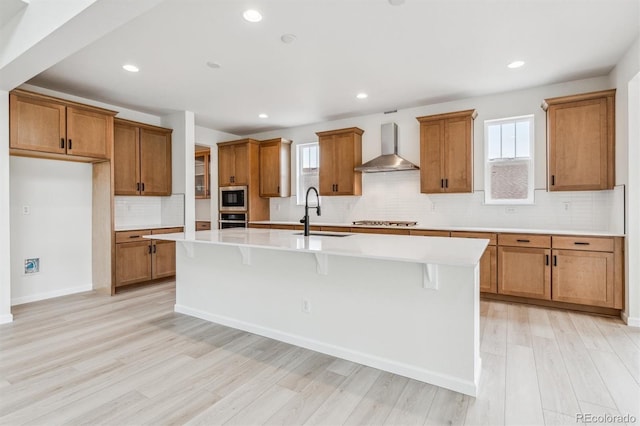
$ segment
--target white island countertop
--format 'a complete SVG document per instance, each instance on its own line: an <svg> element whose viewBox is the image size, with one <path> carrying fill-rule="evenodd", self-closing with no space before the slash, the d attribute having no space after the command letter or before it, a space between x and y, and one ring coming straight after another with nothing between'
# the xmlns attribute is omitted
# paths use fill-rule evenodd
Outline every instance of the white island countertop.
<svg viewBox="0 0 640 426"><path fill-rule="evenodd" d="M301 236L301 231L245 228L230 228L230 229L195 232L195 238L188 238L182 233L155 235L151 238L179 242L234 246L288 251L386 260L430 264L461 266L472 266L478 263L489 241L485 239L451 238L439 237L416 237L397 235L316 232L308 237Z"/></svg>

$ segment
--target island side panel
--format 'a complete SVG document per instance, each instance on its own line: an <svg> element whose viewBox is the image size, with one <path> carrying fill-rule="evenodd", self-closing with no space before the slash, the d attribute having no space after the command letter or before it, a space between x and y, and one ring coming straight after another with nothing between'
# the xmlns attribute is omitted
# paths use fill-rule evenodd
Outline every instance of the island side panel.
<svg viewBox="0 0 640 426"><path fill-rule="evenodd" d="M357 258L329 255L327 275L317 274L317 262L314 254L254 248L245 251L244 260L239 247L189 242L177 244L176 311L284 341L475 396L479 375L479 295L477 267L438 266L438 290L423 289L423 265L415 263ZM310 303L310 313L303 312L303 299Z"/></svg>

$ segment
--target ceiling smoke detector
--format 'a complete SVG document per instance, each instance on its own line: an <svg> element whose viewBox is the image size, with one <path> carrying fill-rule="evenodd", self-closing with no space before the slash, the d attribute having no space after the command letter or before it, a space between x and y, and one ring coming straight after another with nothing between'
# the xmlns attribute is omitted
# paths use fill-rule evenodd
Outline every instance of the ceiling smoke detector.
<svg viewBox="0 0 640 426"><path fill-rule="evenodd" d="M285 34L280 37L281 41L286 44L290 44L294 42L297 38L294 34Z"/></svg>

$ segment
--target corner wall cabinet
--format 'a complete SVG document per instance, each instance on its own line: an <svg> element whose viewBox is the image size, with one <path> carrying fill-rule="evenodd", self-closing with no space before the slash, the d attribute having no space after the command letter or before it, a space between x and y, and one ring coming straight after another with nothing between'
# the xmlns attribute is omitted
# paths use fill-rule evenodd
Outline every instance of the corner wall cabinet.
<svg viewBox="0 0 640 426"><path fill-rule="evenodd" d="M349 128L315 133L319 138L320 168L319 173L319 189L320 195L362 195L362 173L354 171L354 168L362 164L362 139L363 129L355 128Z"/></svg>
<svg viewBox="0 0 640 426"><path fill-rule="evenodd" d="M210 149L196 149L195 156L195 199L209 199L211 195L210 184L211 186L210 165Z"/></svg>
<svg viewBox="0 0 640 426"><path fill-rule="evenodd" d="M291 194L290 184L291 180L291 141L286 139L276 138L277 139L265 140L260 143L259 155L260 159L259 171L260 175L260 197L289 197Z"/></svg>
<svg viewBox="0 0 640 426"><path fill-rule="evenodd" d="M133 195L166 196L171 195L172 180L171 167L172 163L171 146L171 129L163 128L121 119L115 119L114 154L114 177L115 195Z"/></svg>
<svg viewBox="0 0 640 426"><path fill-rule="evenodd" d="M420 159L421 193L457 193L472 192L473 188L473 121L477 115L475 109L416 118L420 123Z"/></svg>
<svg viewBox="0 0 640 426"><path fill-rule="evenodd" d="M601 190L614 188L615 182L615 90L603 91L570 96L546 99L541 107L547 111L548 186L549 191Z"/></svg>
<svg viewBox="0 0 640 426"><path fill-rule="evenodd" d="M142 238L143 236L183 232L182 226L175 228L149 229L130 231L122 231L116 232L116 260L115 287L119 287L174 276L176 271L175 260L175 242Z"/></svg>
<svg viewBox="0 0 640 426"><path fill-rule="evenodd" d="M117 112L63 100L22 90L14 90L9 95L10 111L10 147L12 155L91 162L110 160L114 128L114 116Z"/></svg>

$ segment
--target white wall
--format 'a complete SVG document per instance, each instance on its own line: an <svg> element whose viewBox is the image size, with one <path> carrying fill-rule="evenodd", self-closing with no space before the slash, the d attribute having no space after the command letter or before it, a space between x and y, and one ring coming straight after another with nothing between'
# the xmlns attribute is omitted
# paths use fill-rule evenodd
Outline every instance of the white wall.
<svg viewBox="0 0 640 426"><path fill-rule="evenodd" d="M569 229L623 233L622 190L550 194L546 192L546 116L540 105L545 98L609 89L611 84L607 76L547 86L408 109L389 114L376 114L251 135L258 139L281 137L293 140L294 145L318 140L315 132L354 126L363 128L363 162L380 154L380 124L394 120L399 126L399 155L419 165L419 123L415 117L475 108L478 114L474 124L474 194L441 194L427 195L419 193L419 172L396 172L363 174L363 195L359 197L323 197L323 218L318 221L339 222L361 219L384 219L417 220L424 226L461 226L557 229ZM484 183L484 152L483 148L484 120L521 115L535 114L535 168L536 206L515 206L515 212L507 212L505 206L486 206L482 204ZM302 215L302 209L296 206L294 197L288 199L271 199L271 220L298 220ZM292 150L291 168L295 172L295 150ZM292 187L296 189L296 178L293 172ZM332 211L341 213L332 216Z"/></svg>
<svg viewBox="0 0 640 426"><path fill-rule="evenodd" d="M10 193L9 128L9 99L8 92L4 91L0 91L0 324L12 321L11 306L11 278L10 223Z"/></svg>
<svg viewBox="0 0 640 426"><path fill-rule="evenodd" d="M640 243L638 239L640 235L640 174L638 170L638 160L640 156L640 105L640 84L638 74L640 70L640 37L630 47L625 55L610 74L611 85L617 87L616 98L616 155L617 179L626 184L626 228L628 237L626 241L626 304L625 315L628 316L628 323L640 327Z"/></svg>
<svg viewBox="0 0 640 426"><path fill-rule="evenodd" d="M92 164L14 157L10 158L11 179L11 292L13 305L92 289L91 225L92 193ZM24 260L28 258L40 258L40 273L24 275ZM23 207L29 207L29 214L23 214Z"/></svg>
<svg viewBox="0 0 640 426"><path fill-rule="evenodd" d="M172 138L172 192L175 194L184 194L184 222L186 236L195 236L195 165L194 161L195 155L195 116L193 112L187 111L181 111L161 118L164 126L173 129Z"/></svg>
<svg viewBox="0 0 640 426"><path fill-rule="evenodd" d="M218 159L217 143L232 140L240 139L240 136L199 126L195 126L195 142L199 145L203 145L211 147L211 159L210 163L211 177L210 187L211 189L211 198L208 200L196 200L196 220L211 220L213 229L217 228L218 212L218 175L217 171Z"/></svg>

